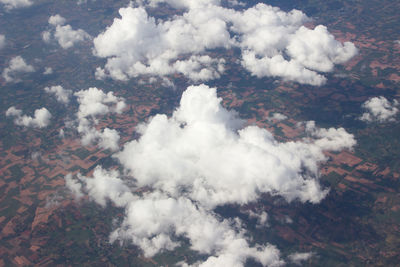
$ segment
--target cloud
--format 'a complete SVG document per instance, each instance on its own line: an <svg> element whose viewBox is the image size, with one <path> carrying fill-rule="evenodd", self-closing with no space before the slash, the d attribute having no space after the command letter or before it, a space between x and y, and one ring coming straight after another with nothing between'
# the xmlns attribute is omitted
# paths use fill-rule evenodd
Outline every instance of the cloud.
<svg viewBox="0 0 400 267"><path fill-rule="evenodd" d="M91 126L86 124L80 123L78 127L78 131L82 136L81 140L82 144L86 146L92 144L97 143L101 148L108 149L115 151L119 149L118 142L119 144L120 137L117 131L113 129L106 128L100 131L95 128Z"/></svg>
<svg viewBox="0 0 400 267"><path fill-rule="evenodd" d="M395 117L400 110L396 107L400 106L397 100L393 100L393 103L390 103L384 96L375 97L371 98L362 104L362 108L367 111L361 115L360 120L368 122L374 122L374 121L382 123L387 121L391 122L396 120Z"/></svg>
<svg viewBox="0 0 400 267"><path fill-rule="evenodd" d="M352 147L355 143L354 136L341 129L316 129L312 134L317 139L298 142L278 143L270 132L255 126L249 126L236 131L240 124L234 113L226 110L220 104L221 99L217 98L215 89L211 89L204 85L189 87L183 94L180 106L175 112L172 118L168 118L164 115L156 115L146 124L139 127L140 139L127 143L117 157L125 168L136 178L139 186L149 185L174 195L179 195L183 187L189 195L193 199L211 207L229 203L243 204L256 200L263 192L282 196L289 201L296 199L317 203L326 195L326 191L321 189L316 179L318 175L318 164L325 160L322 150L338 150ZM308 174L304 175L306 169Z"/></svg>
<svg viewBox="0 0 400 267"><path fill-rule="evenodd" d="M77 43L85 40L90 38L90 35L88 34L83 30L81 29L75 30L74 31L70 25L61 26L57 25L56 30L54 34L55 39L57 40L59 44L63 49L67 49L72 47Z"/></svg>
<svg viewBox="0 0 400 267"><path fill-rule="evenodd" d="M83 197L84 196L81 190L82 190L82 186L77 180L73 179L72 174L68 174L64 177L65 181L65 186L72 192L76 199L79 199Z"/></svg>
<svg viewBox="0 0 400 267"><path fill-rule="evenodd" d="M65 136L65 134L64 129L60 129L59 132L59 138L63 139Z"/></svg>
<svg viewBox="0 0 400 267"><path fill-rule="evenodd" d="M89 1L87 0L78 0L77 3L77 5L80 5L85 4ZM92 2L96 1L97 0L92 0Z"/></svg>
<svg viewBox="0 0 400 267"><path fill-rule="evenodd" d="M63 49L67 49L72 47L76 44L83 41L91 39L91 37L88 33L81 29L74 30L70 25L64 25L67 20L58 14L57 14L50 17L48 21L50 26L54 29L42 32L42 39L47 43L51 42L53 37Z"/></svg>
<svg viewBox="0 0 400 267"><path fill-rule="evenodd" d="M88 178L79 174L76 181L72 182L72 186L67 186L71 189L78 192L78 196L82 191L83 189L87 192L92 200L104 207L106 206L108 200L112 200L117 206L121 207L125 206L135 199L131 193L129 188L126 186L122 180L118 178L118 172L114 170L110 171L105 170L99 167L96 167L93 173L93 178ZM82 184L75 182L80 180L84 183L84 188L80 185ZM72 176L68 176L68 179L73 181Z"/></svg>
<svg viewBox="0 0 400 267"><path fill-rule="evenodd" d="M286 120L288 117L286 115L276 112L275 112L272 117L268 118L270 120L274 120L279 121Z"/></svg>
<svg viewBox="0 0 400 267"><path fill-rule="evenodd" d="M205 80L219 77L219 71L224 61L203 55L195 55L199 52L203 51L206 47L211 48L215 48L223 44L230 35L224 29L223 23L215 25L204 25L201 28L190 25L182 18L160 24L156 23L155 19L148 16L144 8L135 8L129 7L120 9L121 19L115 19L113 24L109 28L94 39L95 50L95 54L100 57L110 57L105 68L107 73L114 79L125 80L143 74L153 74L168 75L177 72L190 76L194 80ZM179 60L177 59L180 54L194 54L188 58ZM206 40L202 37L207 34ZM173 65L168 63L173 61Z"/></svg>
<svg viewBox="0 0 400 267"><path fill-rule="evenodd" d="M322 25L318 25L312 30L302 26L297 30L287 46L287 51L291 58L302 64L306 68L323 72L329 72L333 70L335 64L339 64L344 63L354 56L356 53L356 47L351 43L346 41L343 45L334 39L334 36L329 33L326 27Z"/></svg>
<svg viewBox="0 0 400 267"><path fill-rule="evenodd" d="M53 69L50 67L45 67L45 71L42 73L45 75L49 75L53 73Z"/></svg>
<svg viewBox="0 0 400 267"><path fill-rule="evenodd" d="M58 85L58 86L45 87L44 89L46 93L55 95L56 98L58 102L65 104L68 104L70 100L71 99L69 99L73 91L64 89L62 86Z"/></svg>
<svg viewBox="0 0 400 267"><path fill-rule="evenodd" d="M46 43L50 43L51 41L52 35L50 31L44 31L43 33L42 31L41 37L42 35L42 40Z"/></svg>
<svg viewBox="0 0 400 267"><path fill-rule="evenodd" d="M294 253L290 255L289 254L289 258L291 262L297 265L302 265L302 262L307 260L314 256L314 253L310 252L305 252L307 253Z"/></svg>
<svg viewBox="0 0 400 267"><path fill-rule="evenodd" d="M50 123L51 115L49 111L45 108L37 109L34 112L34 117L29 116L25 115L22 114L22 110L18 109L17 109L13 106L6 111L6 116L9 117L14 117L14 122L16 125L28 127L38 128L42 128L47 127Z"/></svg>
<svg viewBox="0 0 400 267"><path fill-rule="evenodd" d="M18 8L27 7L33 4L33 2L29 0L0 0L0 4L1 2L3 4L5 9L8 10L15 9L13 8Z"/></svg>
<svg viewBox="0 0 400 267"><path fill-rule="evenodd" d="M173 7L175 8L182 9L182 8L189 9L198 9L205 8L208 6L216 6L220 5L221 1L219 0L168 0L148 0L149 4L154 7L161 3L167 3Z"/></svg>
<svg viewBox="0 0 400 267"><path fill-rule="evenodd" d="M13 106L9 108L6 112L6 116L11 116L20 117L22 114L22 110L18 109Z"/></svg>
<svg viewBox="0 0 400 267"><path fill-rule="evenodd" d="M3 49L5 47L6 43L6 39L4 35L0 34L0 49Z"/></svg>
<svg viewBox="0 0 400 267"><path fill-rule="evenodd" d="M93 118L99 115L104 115L108 113L112 112L120 114L126 106L123 99L124 98L116 97L113 92L109 92L106 94L101 90L95 87L93 87L86 90L82 90L75 93L74 94L77 98L79 104L79 110L77 114L78 118L81 119L89 117Z"/></svg>
<svg viewBox="0 0 400 267"><path fill-rule="evenodd" d="M125 80L145 74L162 76L180 73L194 81L204 81L219 78L224 71L225 59L220 56L209 56L212 49L224 49L239 48L241 52L241 62L243 67L256 77L277 77L306 84L319 85L325 83L326 79L321 73L333 71L334 65L346 62L358 52L350 41L343 44L335 40L325 26L320 25L311 30L302 25L310 19L297 9L287 13L271 6L260 4L242 11L238 11L220 6L220 1L212 0L197 1L163 0L149 1L152 6L165 2L176 8L185 9L184 13L163 21L149 16L144 7L128 7L119 9L120 18L115 18L112 25L94 39L94 55L108 59L105 67L96 69L96 77L101 78L108 76L118 80Z"/></svg>
<svg viewBox="0 0 400 267"><path fill-rule="evenodd" d="M60 25L61 26L65 24L66 23L66 19L60 15L59 14L55 14L57 15L50 16L48 20L48 23L51 25L56 26Z"/></svg>
<svg viewBox="0 0 400 267"><path fill-rule="evenodd" d="M243 7L247 5L244 3L244 2L236 0L228 0L228 4L231 6L239 6Z"/></svg>
<svg viewBox="0 0 400 267"><path fill-rule="evenodd" d="M257 57L257 54L251 51L245 51L243 54L243 58L242 65L248 70L255 76L259 78L266 77L281 77L287 80L295 81L300 83L314 85L321 85L326 82L326 78L322 75L318 74L311 70L304 68L299 62L291 60L289 61L285 59L282 55L276 55L272 57L263 57L261 58Z"/></svg>
<svg viewBox="0 0 400 267"><path fill-rule="evenodd" d="M341 129L318 129L313 122L308 123L307 130L310 136L295 142L279 142L267 131L256 126L246 126L243 120L239 119L236 112L225 109L221 104L221 98L217 97L216 89L203 85L189 87L182 95L180 104L171 117L161 114L156 115L138 127L139 138L125 144L123 150L116 154L124 173L124 178L116 171L108 171L97 166L92 177L85 177L81 175L74 179L82 185L80 193L88 195L94 201L103 206L109 201L125 209L125 216L121 225L110 236L111 241L128 239L141 248L145 256L150 257L164 250L173 250L182 244L182 238L188 239L192 250L209 256L204 262L199 262L196 266L243 266L248 258L253 258L264 266L279 266L283 264L278 249L271 244L260 244L250 245L246 237L246 230L238 218L224 219L217 215L214 210L218 206L233 204L242 205L257 201L265 193L280 196L289 201L298 200L302 202L319 203L329 191L320 187L318 180L319 176L318 165L325 161L324 150L338 150L352 147L355 143L354 137ZM262 212L249 215L257 218L259 226L266 226L267 214ZM82 114L104 114L100 106L95 109L82 109Z"/></svg>
<svg viewBox="0 0 400 267"><path fill-rule="evenodd" d="M332 128L327 129L321 128L317 128L314 121L308 121L305 126L305 130L313 137L319 138L314 143L323 150L338 151L345 149L345 148L350 149L356 145L356 141L353 135L346 132L345 128L336 128L338 129Z"/></svg>
<svg viewBox="0 0 400 267"><path fill-rule="evenodd" d="M120 137L117 131L113 129L106 128L101 131L97 130L94 126L98 123L97 117L111 113L121 114L126 105L123 98L117 97L111 92L105 93L99 89L93 87L86 90L82 90L73 94L77 97L79 105L79 109L76 115L78 122L77 130L82 136L81 140L83 145L89 145L97 142L102 148L114 150L118 150L118 144Z"/></svg>
<svg viewBox="0 0 400 267"><path fill-rule="evenodd" d="M17 74L34 72L34 67L26 63L24 59L20 56L15 56L17 57L12 58L9 63L9 66L3 70L2 76L5 80L7 82L15 82L19 81L19 80L17 76L19 75Z"/></svg>
<svg viewBox="0 0 400 267"><path fill-rule="evenodd" d="M257 220L256 228L262 228L267 227L269 226L267 221L268 219L268 214L264 211L259 212L255 212L251 210L250 210L246 213L250 216L249 217Z"/></svg>
<svg viewBox="0 0 400 267"><path fill-rule="evenodd" d="M41 152L33 152L31 155L31 159L33 160L37 160L42 157L42 156Z"/></svg>
<svg viewBox="0 0 400 267"><path fill-rule="evenodd" d="M73 182L70 175L66 177L72 191L78 190L77 195L88 194L91 199L104 207L108 201L112 201L116 206L125 207L125 217L122 225L111 234L111 241L119 239L130 239L143 250L146 257L151 257L163 250L172 250L181 244L179 240L173 240L172 236L181 236L190 240L191 249L203 254L216 254L207 259L201 266L242 266L248 257L254 258L265 266L277 266L283 263L279 258L279 252L274 246L270 245L251 247L242 232L237 232L233 221L220 218L214 214L197 205L189 199L184 197L177 198L171 198L160 192L144 193L142 197L133 194L131 190L118 176L118 171L107 171L97 166L91 178L80 175ZM79 186L80 181L84 186Z"/></svg>

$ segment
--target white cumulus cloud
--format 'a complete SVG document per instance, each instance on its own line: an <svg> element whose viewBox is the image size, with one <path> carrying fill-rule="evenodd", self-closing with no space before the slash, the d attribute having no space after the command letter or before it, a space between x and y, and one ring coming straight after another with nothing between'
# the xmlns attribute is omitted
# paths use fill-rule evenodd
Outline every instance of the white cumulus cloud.
<svg viewBox="0 0 400 267"><path fill-rule="evenodd" d="M53 28L49 31L42 32L42 38L47 44L54 38L63 49L67 49L72 47L76 44L83 41L88 40L91 38L88 33L81 29L74 30L69 24L65 25L66 19L57 13L56 15L51 16L48 21L49 25Z"/></svg>
<svg viewBox="0 0 400 267"><path fill-rule="evenodd" d="M395 117L399 111L398 107L400 103L395 99L391 104L383 95L378 97L374 97L366 101L362 105L366 112L362 114L360 118L362 121L371 122L375 121L380 122L395 121Z"/></svg>
<svg viewBox="0 0 400 267"><path fill-rule="evenodd" d="M93 200L104 207L108 201L112 201L116 206L125 207L125 218L121 226L110 235L111 241L119 239L130 239L143 250L145 256L150 257L164 250L172 250L181 245L180 241L174 240L173 236L180 236L188 239L192 249L203 254L213 254L206 261L195 266L243 266L247 258L253 258L266 266L280 266L283 262L279 256L279 250L270 244L251 247L244 236L243 231L235 231L235 221L221 219L213 213L196 204L186 197L172 198L160 192L144 193L142 197L133 194L131 190L119 177L117 171L107 171L99 167L94 170L93 177L85 177L79 174L77 179L72 179L71 175L66 176L67 186L71 191L76 192L76 196L82 196L84 192Z"/></svg>
<svg viewBox="0 0 400 267"><path fill-rule="evenodd" d="M14 117L14 123L17 125L26 127L41 128L47 127L50 123L51 115L49 111L45 108L37 109L34 112L34 116L32 117L27 115L23 115L22 110L18 109L13 106L6 111L6 116L9 117Z"/></svg>
<svg viewBox="0 0 400 267"><path fill-rule="evenodd" d="M98 143L102 148L114 150L118 150L118 144L120 137L117 131L113 129L106 128L101 131L97 130L94 126L98 123L97 117L111 113L121 114L126 105L123 98L117 97L111 92L105 93L97 88L93 87L86 90L82 90L74 94L77 98L79 105L79 109L77 113L78 126L77 127L78 132L82 135L82 140L83 145L87 145L95 143Z"/></svg>
<svg viewBox="0 0 400 267"><path fill-rule="evenodd" d="M305 127L306 131L314 137L319 138L315 142L315 144L324 150L338 151L347 148L351 148L356 145L356 141L353 135L348 133L344 128L331 128L327 129L321 128L317 128L314 121L307 121Z"/></svg>
<svg viewBox="0 0 400 267"><path fill-rule="evenodd" d="M173 117L169 118L164 115L156 115L146 124L139 127L140 139L127 143L117 156L122 164L136 179L139 186L149 185L175 196L181 195L182 187L191 198L210 207L230 203L244 204L257 199L261 193L269 193L282 196L289 201L296 199L317 203L326 195L326 191L321 189L316 178L318 174L318 164L325 160L322 150L338 150L352 147L355 143L354 137L343 129L315 129L312 134L317 138L311 141L278 143L269 132L256 126L250 126L240 129L240 122L233 113L223 108L220 103L221 99L217 98L215 89L202 85L189 87L183 94L179 108L175 111Z"/></svg>
<svg viewBox="0 0 400 267"><path fill-rule="evenodd" d="M3 4L5 9L8 10L14 9L17 8L27 7L33 4L34 3L30 0L0 0L0 3Z"/></svg>
<svg viewBox="0 0 400 267"><path fill-rule="evenodd" d="M194 266L243 266L248 258L253 258L264 266L279 266L284 263L277 248L269 244L250 245L245 235L246 231L239 219L224 219L217 215L214 210L217 206L232 204L242 205L257 201L263 193L281 196L288 201L298 200L302 202L319 203L329 191L320 187L318 180L319 176L318 165L326 160L323 150L350 149L355 143L354 136L341 129L318 129L313 122L308 122L307 130L311 136L296 142L279 142L267 131L256 126L245 126L244 121L239 119L236 112L225 109L217 95L216 89L203 85L188 87L182 96L180 104L171 117L161 114L156 115L138 127L139 138L125 144L123 150L116 154L124 171L124 178L116 171L108 171L97 166L92 178L79 175L71 185L71 190L77 190L76 182L82 185L78 194L88 194L92 200L103 206L109 201L120 207L125 208L125 217L120 227L111 233L111 241L128 239L141 248L145 256L150 257L164 250L173 250L181 245L181 236L190 242L191 249L210 257ZM256 219L259 227L266 226L268 217L265 211L248 214ZM83 109L81 114L103 114L101 106L95 109Z"/></svg>
<svg viewBox="0 0 400 267"><path fill-rule="evenodd" d="M19 74L26 73L34 72L34 68L33 66L26 63L24 59L20 56L15 56L17 57L12 58L9 63L9 66L3 70L2 76L5 80L7 82L15 82L19 81L18 76Z"/></svg>
<svg viewBox="0 0 400 267"><path fill-rule="evenodd" d="M57 86L45 87L44 89L46 93L54 95L56 97L57 101L64 104L68 104L70 100L70 97L73 91L65 89L61 86L59 85Z"/></svg>
<svg viewBox="0 0 400 267"><path fill-rule="evenodd" d="M79 110L77 114L79 119L90 117L95 117L99 115L104 115L108 113L113 112L120 114L125 107L126 106L123 99L119 97L115 96L113 92L109 92L106 94L101 90L95 87L93 87L86 90L82 90L73 94L78 98Z"/></svg>
<svg viewBox="0 0 400 267"><path fill-rule="evenodd" d="M272 120L280 121L285 120L288 118L286 115L276 112L272 114L272 116L267 119Z"/></svg>
<svg viewBox="0 0 400 267"><path fill-rule="evenodd" d="M51 25L55 26L60 25L64 25L66 21L66 19L60 15L59 14L55 14L57 15L50 16L48 20L48 23Z"/></svg>
<svg viewBox="0 0 400 267"><path fill-rule="evenodd" d="M350 41L343 44L335 40L325 26L320 25L311 30L302 25L310 19L305 14L297 10L286 12L262 3L241 12L221 6L219 1L212 0L206 1L154 0L149 3L154 6L164 1L174 7L186 9L184 13L163 21L149 16L143 7L128 7L119 9L120 18L115 18L112 25L94 39L94 52L98 57L107 58L107 62L104 68L98 68L96 72L98 78L103 78L108 75L115 79L124 80L144 74L161 76L180 73L194 81L204 81L219 78L224 69L225 59L220 56L210 56L209 53L214 49L222 49L239 48L241 52L241 61L244 68L257 77L280 77L284 79L312 85L322 85L326 80L322 73L333 71L334 65L346 62L358 52Z"/></svg>

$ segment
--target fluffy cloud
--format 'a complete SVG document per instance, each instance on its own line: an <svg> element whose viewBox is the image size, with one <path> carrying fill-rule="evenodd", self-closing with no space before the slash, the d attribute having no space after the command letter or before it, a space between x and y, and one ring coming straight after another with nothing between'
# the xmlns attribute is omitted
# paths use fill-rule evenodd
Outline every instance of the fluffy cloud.
<svg viewBox="0 0 400 267"><path fill-rule="evenodd" d="M335 64L344 63L356 54L356 47L351 42L345 42L344 45L334 39L334 36L330 34L325 26L320 25L311 30L303 26L302 26L297 30L287 46L287 51L291 58L300 63L306 68L323 72L329 72L333 70Z"/></svg>
<svg viewBox="0 0 400 267"><path fill-rule="evenodd" d="M17 109L13 106L6 111L6 116L9 117L14 117L14 122L16 125L28 127L39 128L43 128L48 126L50 122L51 117L52 117L50 113L46 108L36 109L34 113L34 117L29 116L25 115L22 114L22 110L18 109Z"/></svg>
<svg viewBox="0 0 400 267"><path fill-rule="evenodd" d="M297 265L301 265L303 261L305 261L311 258L314 254L310 252L305 252L307 253L296 253L289 255L289 258L291 262Z"/></svg>
<svg viewBox="0 0 400 267"><path fill-rule="evenodd" d="M288 201L298 200L302 202L317 203L326 196L328 191L320 186L318 180L319 174L318 169L319 163L326 161L323 150L338 150L352 147L355 143L354 137L341 129L318 129L313 122L307 123L306 129L310 136L301 141L280 143L267 131L256 126L245 126L244 122L238 118L236 112L225 109L221 104L221 99L217 97L216 89L203 85L190 87L183 93L180 104L171 117L161 114L157 115L138 127L139 139L126 143L122 151L116 154L126 174L123 179L117 171L108 171L97 166L92 178L78 175L70 190L76 190L78 182L82 185L78 194L83 193L88 194L91 199L103 206L109 201L120 207L125 208L125 217L122 225L111 234L111 240L128 239L141 248L146 256L150 257L164 250L172 250L181 245L182 237L190 241L191 250L210 256L204 261L195 266L243 266L247 258L253 258L264 266L278 266L284 264L277 249L269 244L251 246L245 236L246 230L238 219L223 219L213 211L217 206L232 204L242 205L257 201L263 193L282 196ZM259 227L266 225L267 216L266 212L254 213L248 214L257 219ZM97 111L80 111L84 114L98 114L102 108L96 108Z"/></svg>
<svg viewBox="0 0 400 267"><path fill-rule="evenodd" d="M115 151L119 149L118 143L120 139L120 137L117 131L113 129L106 128L100 131L93 127L85 120L85 122L80 122L78 127L78 131L82 136L81 140L82 144L86 146L92 144L97 143L101 148L108 149Z"/></svg>
<svg viewBox="0 0 400 267"><path fill-rule="evenodd" d="M101 131L97 130L94 126L99 121L95 118L110 113L122 113L122 112L126 105L123 99L115 96L112 92L105 93L99 89L94 87L86 90L82 90L74 94L77 98L79 105L79 109L77 113L78 125L77 130L82 136L82 144L87 145L92 144L97 142L102 148L114 150L118 150L118 144L120 137L116 130L107 128Z"/></svg>
<svg viewBox="0 0 400 267"><path fill-rule="evenodd" d="M48 21L50 26L54 28L50 31L46 31L42 33L42 39L48 44L54 36L58 43L63 49L67 49L72 47L76 44L83 41L91 38L90 35L81 29L75 30L69 25L64 25L67 20L58 14L50 17Z"/></svg>
<svg viewBox="0 0 400 267"><path fill-rule="evenodd" d="M66 21L66 19L60 15L59 14L55 14L57 15L50 16L48 20L48 23L51 25L55 26L60 25L64 25Z"/></svg>
<svg viewBox="0 0 400 267"><path fill-rule="evenodd" d="M317 128L314 121L308 121L305 126L305 130L314 137L319 138L314 142L317 146L324 150L338 151L347 148L351 148L356 145L356 141L353 135L346 132L345 128L337 128L339 129L331 128L327 129L321 128Z"/></svg>
<svg viewBox="0 0 400 267"><path fill-rule="evenodd" d="M73 46L77 43L85 40L90 38L90 35L88 34L83 30L81 29L75 30L74 31L70 25L61 26L57 25L56 28L54 35L59 44L63 49L67 49L72 47Z"/></svg>
<svg viewBox="0 0 400 267"><path fill-rule="evenodd" d="M4 35L0 34L0 49L3 49L5 47L6 43L6 39Z"/></svg>
<svg viewBox="0 0 400 267"><path fill-rule="evenodd" d="M58 86L45 87L44 90L49 94L54 94L58 102L60 102L64 104L68 104L70 100L71 99L69 99L73 91L64 89L62 86L58 85Z"/></svg>
<svg viewBox="0 0 400 267"><path fill-rule="evenodd" d="M343 129L319 129L308 127L315 139L298 142L278 143L270 132L255 126L249 126L236 131L240 126L240 121L235 117L235 113L227 111L220 104L221 99L217 98L215 89L203 85L189 87L183 94L180 105L171 118L161 115L156 115L146 124L139 127L140 139L127 143L122 151L117 156L122 164L136 179L139 186L148 185L166 192L173 196L179 196L183 189L191 198L212 208L218 205L230 203L244 204L256 200L263 192L282 196L289 201L296 199L317 203L326 195L326 191L321 189L315 177L318 177L318 164L325 160L322 150L338 150L352 147L355 143L354 137Z"/></svg>
<svg viewBox="0 0 400 267"><path fill-rule="evenodd" d="M5 80L7 82L15 82L19 81L19 80L17 76L19 75L17 74L34 72L34 67L26 63L24 59L20 56L15 56L17 57L12 58L9 63L9 66L3 70L2 76Z"/></svg>
<svg viewBox="0 0 400 267"><path fill-rule="evenodd" d="M129 7L120 9L121 19L115 19L113 24L104 32L94 39L95 50L95 54L100 57L109 57L107 64L105 69L110 76L116 79L123 80L143 74L154 74L167 75L176 72L180 72L188 75L195 80L201 79L205 80L219 77L219 72L224 61L204 56L195 55L199 52L204 51L205 48L215 48L224 44L229 35L224 29L224 23L215 26L211 24L200 27L195 27L192 25L188 25L186 20L182 18L160 24L156 23L155 19L148 16L144 8L135 8ZM182 54L195 54L186 59L177 60L178 56ZM206 34L207 41L202 37ZM168 63L173 61L173 65Z"/></svg>
<svg viewBox="0 0 400 267"><path fill-rule="evenodd" d="M269 120L274 120L279 121L286 120L288 117L286 115L276 112L270 117L269 116Z"/></svg>
<svg viewBox="0 0 400 267"><path fill-rule="evenodd" d="M3 4L5 9L8 10L14 9L15 8L19 8L26 7L32 5L32 1L30 0L0 0L0 4L1 2Z"/></svg>
<svg viewBox="0 0 400 267"><path fill-rule="evenodd" d="M266 266L280 266L283 262L279 257L279 252L274 246L270 245L251 247L245 238L243 231L235 231L235 222L231 220L224 220L185 197L172 198L160 192L144 193L142 197L133 194L131 189L118 176L117 171L107 171L98 167L90 178L78 175L77 179L72 179L70 174L66 178L67 186L78 196L82 196L84 191L93 200L104 207L108 201L112 201L116 206L125 207L125 218L121 226L110 235L111 241L119 239L130 239L143 250L145 256L150 257L163 250L172 250L180 245L180 241L174 240L171 236L179 236L187 238L190 242L191 249L203 254L214 254L205 261L195 266L243 266L247 258L253 258Z"/></svg>
<svg viewBox="0 0 400 267"><path fill-rule="evenodd" d="M107 171L99 167L96 167L93 173L93 177L88 178L79 174L78 175L77 179L75 179L70 175L66 175L66 179L71 184L66 186L78 195L78 196L82 196L81 192L84 190L87 192L92 200L104 207L106 206L108 200L113 201L119 207L123 207L127 205L132 201L136 199L131 193L129 188L126 186L122 180L118 178L118 171ZM83 189L81 183L77 183L79 181L83 182L84 186Z"/></svg>
<svg viewBox="0 0 400 267"><path fill-rule="evenodd" d="M311 30L302 25L310 19L303 13L295 10L288 13L264 4L259 4L242 12L220 6L220 2L216 0L192 1L166 0L149 1L152 6L165 2L176 8L183 8L187 12L164 21L149 17L144 7L128 7L119 9L121 18L116 18L112 25L94 39L95 55L107 59L106 67L97 69L97 77L101 78L108 75L115 79L124 80L143 74L164 76L175 73L181 73L190 79L196 81L202 81L219 78L224 69L225 59L218 57L211 57L207 54L214 49L238 47L242 52L242 66L257 77L272 76L313 85L322 85L327 79L320 73L333 71L335 64L344 63L357 53L355 46L349 42L342 44L334 39L324 26L320 25Z"/></svg>
<svg viewBox="0 0 400 267"><path fill-rule="evenodd" d="M366 101L362 106L366 111L360 118L362 120L367 122L371 122L375 121L380 122L395 121L395 117L399 110L398 108L399 104L397 100L393 100L393 103L390 103L383 95L378 97L374 97Z"/></svg>
<svg viewBox="0 0 400 267"><path fill-rule="evenodd" d="M106 94L101 90L97 88L93 87L86 90L82 90L73 94L78 98L79 108L77 115L79 119L90 117L94 118L99 115L104 115L108 113L113 112L120 114L126 106L123 99L115 96L112 91Z"/></svg>

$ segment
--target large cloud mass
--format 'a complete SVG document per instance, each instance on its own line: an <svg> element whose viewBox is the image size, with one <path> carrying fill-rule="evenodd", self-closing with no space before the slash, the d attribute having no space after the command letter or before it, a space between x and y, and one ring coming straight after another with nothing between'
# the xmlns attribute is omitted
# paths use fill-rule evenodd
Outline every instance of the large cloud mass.
<svg viewBox="0 0 400 267"><path fill-rule="evenodd" d="M203 85L190 87L183 93L179 108L169 117L160 114L155 116L139 127L140 138L125 144L123 150L116 155L128 176L135 180L122 179L117 171L108 171L98 167L91 178L78 175L78 179L67 178L72 190L86 193L96 202L104 206L109 200L119 207L125 207L125 217L122 225L111 234L111 240L128 239L141 248L146 256L152 256L163 250L172 250L180 245L182 236L189 241L193 250L211 256L200 266L243 266L247 258L253 258L265 266L277 266L283 263L276 248L271 245L259 245L251 246L245 236L245 230L236 219L223 219L213 211L217 206L229 204L244 204L256 201L265 193L282 196L285 200L318 203L329 192L318 184L318 165L326 159L322 151L349 148L355 145L354 137L343 129L318 129L313 122L307 123L305 128L309 136L300 141L282 143L275 140L271 133L256 126L244 126L244 122L237 118L237 113L225 109L221 104L221 99L217 97L216 89ZM265 223L268 215L264 212L258 216ZM142 191L140 195L133 192Z"/></svg>
<svg viewBox="0 0 400 267"><path fill-rule="evenodd" d="M164 21L149 17L144 7L128 7L119 9L121 18L116 18L112 25L94 39L94 51L97 56L108 59L104 69L99 68L98 73L109 75L114 79L125 80L142 74L157 75L166 75L179 72L196 82L218 78L224 70L225 59L217 57L210 57L209 52L214 49L239 47L242 55L242 65L254 75L260 77L271 76L313 85L322 85L326 78L319 72L328 72L333 70L335 64L344 63L357 53L355 46L349 42L342 44L334 39L324 26L320 25L311 30L302 25L310 19L303 13L296 10L287 13L265 4L259 4L242 12L220 6L218 1L186 1L151 1L152 5L162 2L166 2L174 7L187 9L185 13Z"/></svg>
<svg viewBox="0 0 400 267"><path fill-rule="evenodd" d="M180 105L171 118L161 115L157 115L139 129L141 139L126 144L123 151L117 156L123 165L136 179L139 186L152 186L177 197L184 191L193 199L211 208L221 204L232 203L244 204L257 199L262 192L281 195L289 201L297 198L303 201L319 202L326 194L320 187L315 177L318 177L318 163L325 159L322 150L340 150L355 145L354 138L343 129L323 129L308 131L318 139L308 142L294 142L278 143L269 132L256 126L249 126L236 131L240 123L233 114L222 107L214 89L202 85L189 87L183 94Z"/></svg>

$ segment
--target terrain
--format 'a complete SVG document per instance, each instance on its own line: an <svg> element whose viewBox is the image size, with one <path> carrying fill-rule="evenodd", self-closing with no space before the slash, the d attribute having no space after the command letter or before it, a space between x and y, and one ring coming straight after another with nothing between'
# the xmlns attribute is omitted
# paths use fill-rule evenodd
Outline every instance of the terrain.
<svg viewBox="0 0 400 267"><path fill-rule="evenodd" d="M362 103L371 97L380 95L400 99L400 3L393 1L310 1L263 1L286 10L297 8L313 18L310 27L324 23L339 41L351 41L358 47L360 53L349 62L327 75L328 83L318 88L272 78L256 78L241 70L235 50L222 52L229 64L221 78L208 84L217 87L225 108L236 110L248 125L255 124L272 132L277 140L286 141L304 138L300 122L313 120L322 127L343 127L355 136L357 144L353 151L327 152L326 157L330 159L320 167L321 183L331 191L320 204L286 203L282 198L265 195L259 202L243 207L229 205L218 208L217 213L226 218L240 217L247 224L254 243L267 241L277 246L284 256L297 251L310 251L316 255L304 262L304 266L396 266L400 261L400 122L368 123L359 120ZM89 201L76 201L66 188L64 178L68 173L90 175L97 165L118 169L118 164L111 151L95 146L82 146L76 133L64 127L64 119L73 116L77 103L62 107L42 91L44 87L53 84L61 84L66 88L78 90L94 86L114 92L125 99L127 106L122 114L108 114L99 119L98 127L110 127L121 132L121 145L135 137L137 126L157 113L172 114L183 92L190 83L181 75L170 75L176 87L170 88L159 82L143 85L136 79L117 83L110 79L100 81L95 79L93 69L105 60L91 57L90 40L79 44L76 51L51 49L49 53L43 46L40 34L47 23L48 11L63 14L73 26L85 28L91 36L109 25L120 7L127 5L128 1L98 1L77 6L69 1L57 1L57 4L40 1L30 9L22 9L12 13L4 12L0 13L0 26L10 38L11 45L0 51L0 69L4 68L12 54L17 51L30 61L40 58L39 67L51 66L56 72L47 76L36 73L27 73L22 82L11 84L1 83L0 113L4 115L8 107L16 104L31 112L46 102L54 117L51 128L29 130L16 126L10 118L0 117L0 266L167 266L179 261L190 259L194 261L203 257L190 251L188 246L150 258L143 257L139 249L130 243L109 243L109 234L115 227L115 218L122 220L123 210L110 204L105 209ZM256 220L248 217L244 211L250 208L268 212L268 227L259 229ZM270 119L276 111L288 117L284 120ZM161 16L170 11L153 9L154 14ZM59 138L60 128L65 130L65 138ZM249 259L246 266L259 266ZM256 1L246 1L246 5L252 6Z"/></svg>

